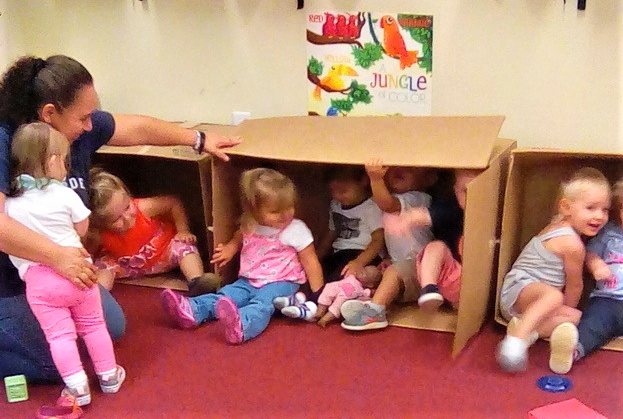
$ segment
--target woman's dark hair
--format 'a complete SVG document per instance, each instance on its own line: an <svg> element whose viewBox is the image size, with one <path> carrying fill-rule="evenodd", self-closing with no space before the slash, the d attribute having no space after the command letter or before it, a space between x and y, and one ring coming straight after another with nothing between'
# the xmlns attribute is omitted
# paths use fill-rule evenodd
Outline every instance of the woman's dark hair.
<svg viewBox="0 0 623 419"><path fill-rule="evenodd" d="M0 81L0 122L6 123L15 128L22 124L37 121L39 108L47 104L53 104L59 112L73 103L77 93L84 85L93 85L93 78L86 68L76 60L63 55L54 55L45 60L32 56L26 56L19 59L5 72Z"/></svg>

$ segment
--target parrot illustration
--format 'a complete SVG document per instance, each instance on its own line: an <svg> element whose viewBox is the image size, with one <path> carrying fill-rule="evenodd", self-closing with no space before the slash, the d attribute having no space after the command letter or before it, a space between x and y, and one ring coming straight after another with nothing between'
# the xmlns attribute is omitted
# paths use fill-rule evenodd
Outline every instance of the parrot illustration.
<svg viewBox="0 0 623 419"><path fill-rule="evenodd" d="M336 28L337 36L340 37L348 37L348 33L347 18L345 15L338 15L337 19Z"/></svg>
<svg viewBox="0 0 623 419"><path fill-rule="evenodd" d="M322 27L322 35L324 36L331 37L336 36L336 18L333 14L325 12L325 21Z"/></svg>
<svg viewBox="0 0 623 419"><path fill-rule="evenodd" d="M386 15L381 18L380 25L384 32L382 45L387 55L393 58L399 59L401 70L411 66L417 62L417 51L407 51L405 43L400 32L398 24L392 16Z"/></svg>
<svg viewBox="0 0 623 419"><path fill-rule="evenodd" d="M324 87L334 91L344 90L346 87L346 83L341 76L358 76L358 73L354 69L347 65L343 64L336 64L332 66L324 77L320 78L319 83L316 87L313 93L313 97L317 100L321 100L321 89Z"/></svg>

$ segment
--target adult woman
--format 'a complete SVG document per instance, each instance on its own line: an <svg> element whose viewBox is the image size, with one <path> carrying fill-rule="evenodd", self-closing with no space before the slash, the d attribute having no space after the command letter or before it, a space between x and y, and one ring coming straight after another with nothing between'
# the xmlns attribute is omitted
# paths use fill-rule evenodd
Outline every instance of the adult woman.
<svg viewBox="0 0 623 419"><path fill-rule="evenodd" d="M88 204L88 174L92 155L104 144L123 146L142 144L163 145L190 145L198 152L207 152L225 160L229 160L222 149L237 145L241 140L193 131L158 119L135 115L114 115L97 110L98 100L91 74L76 60L59 54L45 60L34 57L22 57L7 70L0 81L0 377L22 373L32 382L60 380L43 334L25 299L24 286L7 257L7 253L48 265L77 285L84 287L94 286L95 276L94 267L85 260L86 250L59 246L9 218L4 212L4 204L10 181L10 150L13 133L19 125L37 120L46 122L65 135L71 143L71 168L67 178L68 185L78 193L84 202ZM108 292L101 288L104 313L109 331L113 339L121 337L125 330L125 319L120 307Z"/></svg>

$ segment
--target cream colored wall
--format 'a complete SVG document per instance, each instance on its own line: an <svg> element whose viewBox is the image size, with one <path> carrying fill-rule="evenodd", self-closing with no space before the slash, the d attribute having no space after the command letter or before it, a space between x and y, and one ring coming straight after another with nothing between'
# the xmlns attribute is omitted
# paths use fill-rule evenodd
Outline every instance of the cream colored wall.
<svg viewBox="0 0 623 419"><path fill-rule="evenodd" d="M433 113L437 115L456 114L506 114L502 136L518 139L520 147L532 146L617 151L623 151L623 6L619 0L588 0L585 12L576 11L576 0L541 0L391 0L345 1L307 0L303 10L296 10L296 0L1 0L0 63L4 67L24 53L45 56L59 52L77 58L93 73L104 109L114 112L143 113L167 119L228 123L234 110L250 111L253 117L306 114L306 14L325 10L398 12L434 15L434 69Z"/></svg>

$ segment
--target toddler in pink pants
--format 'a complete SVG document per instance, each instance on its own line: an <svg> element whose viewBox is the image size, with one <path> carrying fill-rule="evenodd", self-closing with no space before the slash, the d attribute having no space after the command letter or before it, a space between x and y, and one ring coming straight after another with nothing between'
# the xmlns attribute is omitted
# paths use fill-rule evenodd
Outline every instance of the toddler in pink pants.
<svg viewBox="0 0 623 419"><path fill-rule="evenodd" d="M81 289L46 265L15 256L9 256L26 285L26 298L43 331L48 342L53 360L66 386L61 395L74 397L78 405L82 406L90 403L91 395L86 374L82 365L76 342L77 334L83 338L97 374L102 391L106 393L116 393L125 379L125 370L116 364L112 343L103 316L99 286ZM15 178L5 205L6 214L42 236L62 246L82 247L80 236L84 236L88 229L90 211L83 203L78 194L61 182L67 174L69 143L65 136L45 123L39 122L21 126L15 133L12 144L12 158L15 162ZM46 156L38 160L32 156Z"/></svg>

